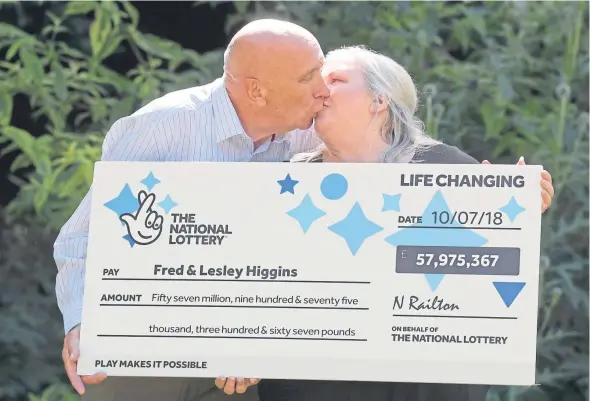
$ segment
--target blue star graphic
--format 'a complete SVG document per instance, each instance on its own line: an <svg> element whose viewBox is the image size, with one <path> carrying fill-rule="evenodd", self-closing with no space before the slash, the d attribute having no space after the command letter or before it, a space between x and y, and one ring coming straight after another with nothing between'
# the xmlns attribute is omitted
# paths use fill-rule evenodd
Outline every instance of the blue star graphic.
<svg viewBox="0 0 590 401"><path fill-rule="evenodd" d="M119 216L125 213L133 213L139 209L139 203L137 199L133 194L130 188L129 184L126 184L117 197L105 203L104 206L115 212ZM123 222L120 223L124 224Z"/></svg>
<svg viewBox="0 0 590 401"><path fill-rule="evenodd" d="M324 211L315 206L310 197L307 193L300 204L295 208L286 213L293 218L298 222L304 233L306 233L313 222L326 214Z"/></svg>
<svg viewBox="0 0 590 401"><path fill-rule="evenodd" d="M388 194L383 194L383 205L382 212L389 211L395 211L399 212L400 210L400 204L401 194L390 195Z"/></svg>
<svg viewBox="0 0 590 401"><path fill-rule="evenodd" d="M355 255L367 238L379 232L384 228L367 219L357 201L355 203L348 215L342 220L328 227L331 231L340 236L345 240L352 254Z"/></svg>
<svg viewBox="0 0 590 401"><path fill-rule="evenodd" d="M160 183L160 180L159 180L154 176L152 172L150 172L148 176L147 176L141 181L140 182L146 186L149 191L151 191L153 187L159 183Z"/></svg>
<svg viewBox="0 0 590 401"><path fill-rule="evenodd" d="M519 205L515 198L514 199L514 195L507 204L499 209L501 211L507 215L511 222L513 222L519 214L527 210L520 205Z"/></svg>
<svg viewBox="0 0 590 401"><path fill-rule="evenodd" d="M131 237L129 234L127 234L121 238L123 238L123 239L127 240L130 246L130 247L134 247L135 243L135 242Z"/></svg>
<svg viewBox="0 0 590 401"><path fill-rule="evenodd" d="M294 188L297 183L300 181L294 180L291 177L288 173L284 180L280 180L276 181L281 185L281 190L280 194L287 192L294 194Z"/></svg>
<svg viewBox="0 0 590 401"><path fill-rule="evenodd" d="M450 210L442 193L438 190L422 214L422 223L415 224L406 228L403 228L385 238L385 241L394 246L404 245L417 246L452 246L479 247L485 245L488 241L487 239L469 229L466 229L455 219L452 224L443 224L436 220L432 212L436 212L439 216L443 212L447 212L450 218L453 214ZM433 292L437 288L444 275L430 274L425 276ZM431 228L433 227L448 227L446 228Z"/></svg>
<svg viewBox="0 0 590 401"><path fill-rule="evenodd" d="M178 203L174 202L168 194L165 199L157 204L168 214L172 208L178 205Z"/></svg>

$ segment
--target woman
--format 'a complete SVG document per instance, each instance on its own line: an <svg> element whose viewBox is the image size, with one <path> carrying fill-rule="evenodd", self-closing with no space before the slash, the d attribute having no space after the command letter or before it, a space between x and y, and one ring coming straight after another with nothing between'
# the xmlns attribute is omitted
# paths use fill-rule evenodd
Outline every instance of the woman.
<svg viewBox="0 0 590 401"><path fill-rule="evenodd" d="M447 145L428 136L423 130L423 123L414 116L418 102L417 92L411 77L405 69L390 58L360 46L352 46L339 49L327 54L322 73L330 91L330 97L325 103L325 107L316 117L314 125L316 132L324 144L314 152L295 155L292 162L368 162L458 164L474 164L478 163L475 159L455 147ZM550 207L554 193L551 176L546 170L541 174L542 206L543 212ZM517 164L525 165L522 156Z"/></svg>
<svg viewBox="0 0 590 401"><path fill-rule="evenodd" d="M361 47L346 47L327 54L323 74L332 94L315 120L315 129L324 144L313 153L296 155L293 162L378 162L403 163L476 164L476 160L458 149L435 140L426 135L419 120L414 117L418 101L416 90L411 78L404 68L389 58ZM324 381L279 380L262 379L258 385L260 401L433 401L485 401L489 386L438 384ZM550 206L553 193L550 175L544 170L542 184L542 211Z"/></svg>

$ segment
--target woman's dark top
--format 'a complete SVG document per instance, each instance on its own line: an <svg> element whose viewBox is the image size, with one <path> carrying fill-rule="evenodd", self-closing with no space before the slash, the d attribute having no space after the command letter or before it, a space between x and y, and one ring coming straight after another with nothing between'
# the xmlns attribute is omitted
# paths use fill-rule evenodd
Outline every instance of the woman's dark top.
<svg viewBox="0 0 590 401"><path fill-rule="evenodd" d="M444 164L480 164L477 160L457 148L456 147L444 144L440 144L421 152L419 155L415 155L410 163Z"/></svg>
<svg viewBox="0 0 590 401"><path fill-rule="evenodd" d="M260 401L485 401L489 386L479 385L408 383L365 382L343 381L301 380L285 380L263 379L258 385ZM410 163L449 164L480 164L475 159L456 148L445 144L440 144L429 149L414 157Z"/></svg>

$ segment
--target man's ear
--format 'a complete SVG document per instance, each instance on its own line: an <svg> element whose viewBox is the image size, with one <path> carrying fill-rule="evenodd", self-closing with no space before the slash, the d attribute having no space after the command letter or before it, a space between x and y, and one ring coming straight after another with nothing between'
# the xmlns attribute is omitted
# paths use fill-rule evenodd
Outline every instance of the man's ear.
<svg viewBox="0 0 590 401"><path fill-rule="evenodd" d="M247 78L245 81L246 88L245 89L246 95L249 100L254 103L262 106L266 104L266 90L261 84L259 80L255 78Z"/></svg>

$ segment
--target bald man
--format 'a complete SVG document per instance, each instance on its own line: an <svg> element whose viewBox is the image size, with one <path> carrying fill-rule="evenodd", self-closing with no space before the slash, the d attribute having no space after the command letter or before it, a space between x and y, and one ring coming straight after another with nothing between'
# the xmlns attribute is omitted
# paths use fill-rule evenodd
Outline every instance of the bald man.
<svg viewBox="0 0 590 401"><path fill-rule="evenodd" d="M266 19L248 24L233 37L225 54L223 76L211 83L170 93L153 101L134 113L115 122L106 135L102 150L102 161L163 161L288 162L294 154L313 150L320 142L309 129L329 92L320 73L324 55L318 41L306 30L292 23ZM257 380L237 378L219 379L107 377L100 373L80 378L75 371L79 354L79 342L91 191L89 191L71 217L62 228L54 245L54 257L57 265L56 292L59 307L63 315L65 335L62 356L66 372L74 388L85 401L217 401L221 400L258 401ZM199 343L193 342L186 345L198 349Z"/></svg>

